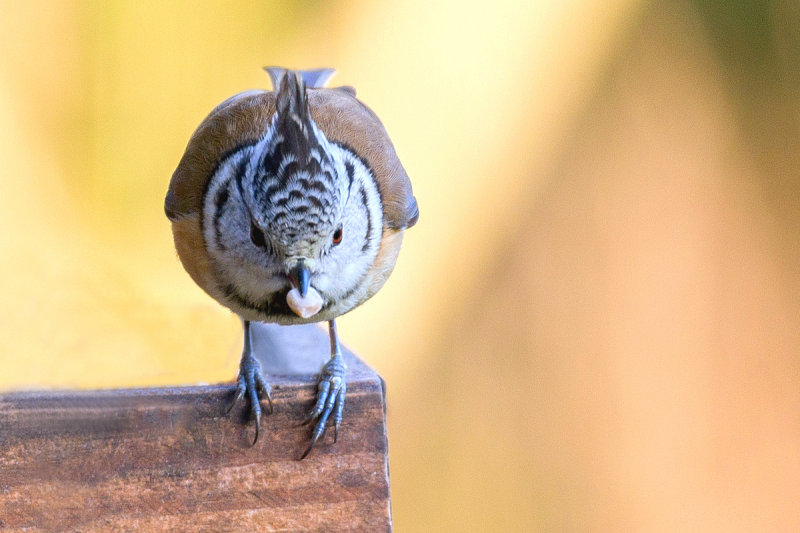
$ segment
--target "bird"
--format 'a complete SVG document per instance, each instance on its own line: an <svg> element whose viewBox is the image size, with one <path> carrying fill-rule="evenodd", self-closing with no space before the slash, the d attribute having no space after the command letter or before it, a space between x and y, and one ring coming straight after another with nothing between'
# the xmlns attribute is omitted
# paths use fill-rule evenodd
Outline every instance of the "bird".
<svg viewBox="0 0 800 533"><path fill-rule="evenodd" d="M306 458L332 421L336 443L346 401L346 369L334 319L368 300L383 286L395 266L405 230L414 226L420 213L409 178L379 117L357 98L354 87L325 87L335 69L292 70L280 67L265 67L274 89L255 89L237 93L216 106L193 133L171 178L164 207L171 226L178 257L188 274L207 294L242 318L244 340L235 394L228 412L242 400L249 404L249 417L255 421L254 445L258 439L262 416L261 401L268 401L270 414L273 410L270 389L251 345L251 322L287 325L328 322L331 354L319 373L316 400L303 422L312 426L310 443L300 459Z"/></svg>

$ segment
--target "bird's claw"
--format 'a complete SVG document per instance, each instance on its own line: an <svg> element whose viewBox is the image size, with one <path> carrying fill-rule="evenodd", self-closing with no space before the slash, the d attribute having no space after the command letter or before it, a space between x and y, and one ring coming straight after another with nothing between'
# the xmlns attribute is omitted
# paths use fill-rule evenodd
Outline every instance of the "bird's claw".
<svg viewBox="0 0 800 533"><path fill-rule="evenodd" d="M259 436L262 415L261 400L266 399L269 404L269 414L273 413L273 406L269 386L263 378L259 362L251 356L247 356L242 359L240 367L240 372L237 381L237 387L234 399L225 413L230 413L233 408L246 396L250 405L250 415L256 419L255 435L252 445L255 445L258 440Z"/></svg>
<svg viewBox="0 0 800 533"><path fill-rule="evenodd" d="M323 368L319 381L316 403L302 423L308 425L315 421L311 442L300 458L304 459L324 433L329 418L333 413L334 431L334 443L338 438L338 431L342 418L347 386L345 377L346 369L341 353L333 355Z"/></svg>

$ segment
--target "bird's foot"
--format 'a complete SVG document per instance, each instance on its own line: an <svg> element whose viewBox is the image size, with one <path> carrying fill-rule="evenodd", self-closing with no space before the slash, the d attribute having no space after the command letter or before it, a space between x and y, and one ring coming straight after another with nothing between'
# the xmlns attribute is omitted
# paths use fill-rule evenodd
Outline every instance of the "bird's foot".
<svg viewBox="0 0 800 533"><path fill-rule="evenodd" d="M310 424L315 421L311 443L300 458L301 460L305 458L324 432L328 420L333 413L334 429L334 443L338 437L338 429L341 422L347 386L345 377L346 373L346 367L341 353L335 353L325 365L319 379L316 403L305 419L303 424Z"/></svg>
<svg viewBox="0 0 800 533"><path fill-rule="evenodd" d="M246 395L250 406L250 414L255 420L255 436L252 445L255 445L258 439L261 422L262 411L260 402L264 399L268 400L269 404L269 414L273 413L273 407L270 392L270 388L263 377L260 364L252 355L248 354L243 356L240 366L240 370L237 382L237 387L236 394L233 401L227 411L229 413Z"/></svg>

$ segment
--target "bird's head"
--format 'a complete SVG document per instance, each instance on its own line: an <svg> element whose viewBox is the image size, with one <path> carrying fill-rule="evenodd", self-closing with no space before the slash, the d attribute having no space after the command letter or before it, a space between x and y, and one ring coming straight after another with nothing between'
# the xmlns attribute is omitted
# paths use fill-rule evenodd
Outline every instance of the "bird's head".
<svg viewBox="0 0 800 533"><path fill-rule="evenodd" d="M331 318L320 312L339 301L356 296L363 290L364 278L378 251L382 232L381 197L372 172L360 157L345 145L331 142L313 121L306 88L300 75L287 70L278 79L275 101L276 110L266 134L255 142L234 152L219 167L210 182L206 202L204 233L220 284L226 291L234 291L242 301L261 308L264 313L295 314L306 321L323 320ZM296 288L293 301L287 293Z"/></svg>

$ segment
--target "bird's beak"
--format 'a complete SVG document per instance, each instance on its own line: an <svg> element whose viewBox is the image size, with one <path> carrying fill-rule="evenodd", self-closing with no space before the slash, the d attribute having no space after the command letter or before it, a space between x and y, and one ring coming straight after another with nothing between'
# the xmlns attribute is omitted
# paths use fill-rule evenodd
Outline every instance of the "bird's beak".
<svg viewBox="0 0 800 533"><path fill-rule="evenodd" d="M291 282L298 290L301 297L305 298L309 288L310 280L310 273L304 262L302 260L297 262L294 268L290 271L288 276Z"/></svg>

